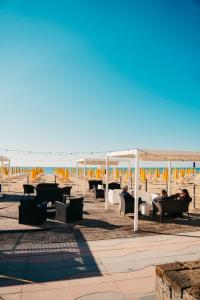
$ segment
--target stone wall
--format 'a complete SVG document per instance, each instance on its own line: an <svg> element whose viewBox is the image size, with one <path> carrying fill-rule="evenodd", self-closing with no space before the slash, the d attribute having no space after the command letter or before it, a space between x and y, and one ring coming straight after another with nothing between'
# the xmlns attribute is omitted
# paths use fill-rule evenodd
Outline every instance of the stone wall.
<svg viewBox="0 0 200 300"><path fill-rule="evenodd" d="M200 300L200 260L196 261L188 262L178 262L167 264L160 265L156 266L156 295L158 300L182 300L180 299L187 300Z"/></svg>

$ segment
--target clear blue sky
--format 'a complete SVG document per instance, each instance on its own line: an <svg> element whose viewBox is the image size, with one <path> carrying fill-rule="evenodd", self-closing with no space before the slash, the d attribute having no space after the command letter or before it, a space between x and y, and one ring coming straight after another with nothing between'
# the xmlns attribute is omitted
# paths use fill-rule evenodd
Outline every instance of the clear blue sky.
<svg viewBox="0 0 200 300"><path fill-rule="evenodd" d="M115 150L136 147L181 149L200 149L199 129L200 121L200 1L194 0L100 0L0 0L0 95L1 113L0 117L1 135L1 147L11 149L27 149L47 151L66 151Z"/></svg>

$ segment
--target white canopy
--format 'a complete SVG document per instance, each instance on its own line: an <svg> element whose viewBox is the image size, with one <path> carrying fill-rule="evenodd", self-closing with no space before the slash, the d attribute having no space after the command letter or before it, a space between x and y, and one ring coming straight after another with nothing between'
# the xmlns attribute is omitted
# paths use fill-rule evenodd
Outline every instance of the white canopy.
<svg viewBox="0 0 200 300"><path fill-rule="evenodd" d="M106 159L96 158L85 158L77 160L76 165L76 189L77 191L78 183L78 169L79 165L83 166L84 170L83 177L83 194L85 194L85 184L86 170L86 166L106 166ZM109 161L109 166L118 166L119 164L119 160L115 160L113 159Z"/></svg>
<svg viewBox="0 0 200 300"><path fill-rule="evenodd" d="M92 166L90 165L97 166L106 166L106 159L90 158L85 158L83 159L77 160L77 163L80 165L88 165ZM119 165L119 161L117 160L110 160L109 163L110 165L115 166Z"/></svg>
<svg viewBox="0 0 200 300"><path fill-rule="evenodd" d="M4 156L0 156L0 162L9 162L10 160L10 158Z"/></svg>
<svg viewBox="0 0 200 300"><path fill-rule="evenodd" d="M138 153L139 159L143 161L191 161L195 162L196 161L200 161L200 152L192 151L184 151L164 150L160 150L140 149L131 149L129 150L119 151L115 152L111 152L107 153L108 158L109 157L124 158L134 159L136 157L136 153Z"/></svg>
<svg viewBox="0 0 200 300"><path fill-rule="evenodd" d="M134 230L137 231L138 229L138 203L139 179L140 181L139 174L139 165L140 161L168 161L169 174L168 185L168 189L169 195L171 192L171 162L176 161L191 161L193 162L200 161L200 152L194 151L185 151L163 150L158 150L140 149L135 148L121 151L109 152L106 155L106 189L105 208L107 208L108 198L108 194L109 172L109 158L126 159L124 158L131 159L135 159L135 185L134 196L135 200L134 209Z"/></svg>

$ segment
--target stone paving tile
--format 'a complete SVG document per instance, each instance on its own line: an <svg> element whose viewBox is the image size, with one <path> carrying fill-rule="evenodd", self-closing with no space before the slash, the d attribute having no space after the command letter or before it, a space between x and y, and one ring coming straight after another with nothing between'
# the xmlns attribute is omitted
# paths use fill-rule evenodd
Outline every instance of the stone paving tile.
<svg viewBox="0 0 200 300"><path fill-rule="evenodd" d="M70 259L68 257L67 260L64 256L63 261L64 265L65 265L70 268L70 267L74 267L85 266L96 266L102 264L101 260L97 258L95 258L91 255L86 256L86 255L83 256L79 255L81 256L76 256Z"/></svg>
<svg viewBox="0 0 200 300"><path fill-rule="evenodd" d="M85 285L83 289L83 286L71 286L70 289L72 296L75 299L80 297L86 295L103 292L116 292L120 293L120 291L117 286L113 283L103 283L101 284Z"/></svg>
<svg viewBox="0 0 200 300"><path fill-rule="evenodd" d="M5 259L1 259L0 262L0 273L3 274L12 274L14 272L24 272L26 268L27 261L26 257L22 257L10 258L6 257Z"/></svg>
<svg viewBox="0 0 200 300"><path fill-rule="evenodd" d="M141 278L132 280L116 281L115 283L116 285L122 293L126 297L130 300L132 296L139 297L139 295L147 293L151 293L155 291L155 288L154 277L150 277L146 278Z"/></svg>
<svg viewBox="0 0 200 300"><path fill-rule="evenodd" d="M33 282L33 283L37 283L55 281L64 280L68 278L68 272L67 268L58 268L60 269L55 269L37 270L27 270L24 275L24 278Z"/></svg>
<svg viewBox="0 0 200 300"><path fill-rule="evenodd" d="M110 274L105 273L101 273L101 274L99 277L98 275L94 273L89 273L87 277L83 275L82 278L80 275L79 278L73 277L75 276L70 276L69 279L69 286L80 286L91 285L95 285L104 283L108 283L113 281L111 276L110 275Z"/></svg>
<svg viewBox="0 0 200 300"><path fill-rule="evenodd" d="M53 300L57 299L68 300L73 300L69 289L67 288L61 288L59 289L47 290L30 292L26 292L21 294L21 300Z"/></svg>
<svg viewBox="0 0 200 300"><path fill-rule="evenodd" d="M126 300L122 294L118 292L119 293L115 292L101 292L97 293L91 294L84 296L80 296L82 297L77 298L77 300Z"/></svg>
<svg viewBox="0 0 200 300"><path fill-rule="evenodd" d="M13 272L12 275L13 276L5 277L1 275L0 280L0 295L2 295L12 293L20 293L22 289L23 280L24 276L24 273L20 272Z"/></svg>
<svg viewBox="0 0 200 300"><path fill-rule="evenodd" d="M129 280L133 279L132 280L136 279L143 278L153 277L155 274L155 267L153 266L149 266L151 267L146 267L140 270L131 272L113 273L111 275L113 281Z"/></svg>
<svg viewBox="0 0 200 300"><path fill-rule="evenodd" d="M188 254L188 248L191 254L198 249L200 250L200 246L193 246L182 250L183 249L178 249L177 251L173 250L174 251L169 250L167 251L163 251L163 252L159 250L154 252L152 251L142 251L136 254L125 254L125 252L123 256L116 256L113 253L114 257L101 257L102 264L103 263L105 264L110 263L108 264L115 263L125 263L130 261L132 264L135 260L136 262L140 260L145 261L147 261L151 259L154 260L161 259L169 256L172 257L179 256L183 255L183 256ZM184 249L184 244L183 247Z"/></svg>
<svg viewBox="0 0 200 300"><path fill-rule="evenodd" d="M21 300L21 294L19 293L15 294L11 294L3 295L3 300Z"/></svg>
<svg viewBox="0 0 200 300"><path fill-rule="evenodd" d="M61 254L59 256L58 254L56 255L36 256L28 257L27 261L26 270L37 270L54 269L63 268L65 267L65 263Z"/></svg>
<svg viewBox="0 0 200 300"><path fill-rule="evenodd" d="M91 274L93 274L97 276L101 276L101 273L106 271L105 267L102 265L83 265L85 266L75 267L71 267L67 268L67 272L68 278L72 277L75 278L75 277L79 278L79 276L91 277Z"/></svg>
<svg viewBox="0 0 200 300"><path fill-rule="evenodd" d="M23 284L22 289L22 293L28 292L39 291L48 290L64 288L69 288L69 281L67 280L59 280L55 281L52 281L39 283L27 284Z"/></svg>

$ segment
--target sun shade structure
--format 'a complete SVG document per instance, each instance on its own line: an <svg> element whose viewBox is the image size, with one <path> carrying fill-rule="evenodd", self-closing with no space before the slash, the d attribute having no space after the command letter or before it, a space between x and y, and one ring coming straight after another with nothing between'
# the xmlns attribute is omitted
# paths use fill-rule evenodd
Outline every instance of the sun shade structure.
<svg viewBox="0 0 200 300"><path fill-rule="evenodd" d="M8 179L7 178L8 182L8 189L9 191L10 179L10 158L4 156L0 156L0 162L1 170L0 174L2 181L4 178L4 173L3 169L5 166L9 168Z"/></svg>
<svg viewBox="0 0 200 300"><path fill-rule="evenodd" d="M139 149L130 149L130 150L111 152L107 153L107 156L111 157L120 158L124 158L135 159L138 154L140 161L200 161L200 152L190 151L180 151L160 150Z"/></svg>
<svg viewBox="0 0 200 300"><path fill-rule="evenodd" d="M135 185L134 196L135 200L134 211L134 231L138 231L138 206L139 184L140 179L139 176L139 169L140 161L156 161L160 162L164 161L168 162L169 175L168 184L168 188L169 196L171 193L171 163L176 161L183 162L185 161L190 162L195 162L200 161L200 152L194 151L180 151L166 150L162 150L140 149L134 148L133 149L111 152L106 153L106 188L105 207L107 210L108 200L108 194L109 172L109 160L115 158L119 160L124 159L134 159L135 175Z"/></svg>
<svg viewBox="0 0 200 300"><path fill-rule="evenodd" d="M8 162L6 163L10 162L10 159L9 158L4 156L0 156L0 162Z"/></svg>
<svg viewBox="0 0 200 300"><path fill-rule="evenodd" d="M78 169L80 166L84 168L83 177L83 194L85 194L85 186L86 168L88 166L106 166L106 159L94 158L84 158L76 161L76 189L77 191L78 183ZM118 166L119 164L119 160L110 159L108 166Z"/></svg>
<svg viewBox="0 0 200 300"><path fill-rule="evenodd" d="M0 160L1 172L1 176L3 176L3 167L7 166L10 167L10 158L4 156L0 156Z"/></svg>

